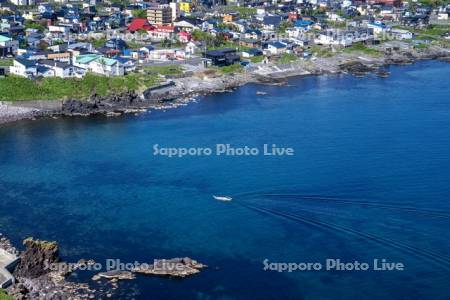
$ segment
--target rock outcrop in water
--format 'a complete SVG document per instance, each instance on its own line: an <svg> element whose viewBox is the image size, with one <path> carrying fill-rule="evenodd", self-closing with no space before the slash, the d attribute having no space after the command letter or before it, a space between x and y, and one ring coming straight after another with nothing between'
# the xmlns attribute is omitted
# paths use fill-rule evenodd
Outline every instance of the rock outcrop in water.
<svg viewBox="0 0 450 300"><path fill-rule="evenodd" d="M115 270L114 271L102 272L97 274L93 276L92 280L96 281L101 279L103 278L116 281L117 280L130 280L135 279L135 275L131 272L127 271L123 271Z"/></svg>
<svg viewBox="0 0 450 300"><path fill-rule="evenodd" d="M72 264L71 268L67 268L67 264L62 262L59 256L59 248L56 242L40 240L36 240L32 238L27 238L22 242L26 249L20 254L21 260L16 267L13 273L16 280L15 284L8 288L7 291L14 299L23 300L33 300L37 299L54 300L97 299L111 297L117 288L119 280L130 280L135 279L136 274L153 275L176 277L182 278L199 273L201 269L208 267L188 257L182 258L166 259L161 259L155 260L153 264L142 264L141 267L126 271L118 270L103 272L97 274L92 279L97 281L96 285L98 288L94 289L85 283L79 283L71 282L66 280L67 275L74 271L86 269L79 266L88 266L96 263L92 260L80 260L77 264ZM0 242L0 246L15 253L18 252L5 237L1 237ZM106 279L109 285L100 285L100 279ZM61 266L57 269L53 266Z"/></svg>
<svg viewBox="0 0 450 300"><path fill-rule="evenodd" d="M60 262L58 243L54 242L45 241L28 238L22 242L26 248L20 255L20 260L13 273L16 279L16 283L12 287L8 288L8 293L15 299L21 300L24 299L42 299L55 300L70 299L93 298L95 291L90 289L88 285L68 282L64 279L67 274L67 270L53 270L47 266Z"/></svg>
<svg viewBox="0 0 450 300"><path fill-rule="evenodd" d="M187 257L183 258L175 258L167 260L163 259L155 260L153 264L146 267L141 267L133 269L133 272L148 275L154 275L175 277L179 277L183 278L189 276L199 273L201 269L206 268L207 266Z"/></svg>

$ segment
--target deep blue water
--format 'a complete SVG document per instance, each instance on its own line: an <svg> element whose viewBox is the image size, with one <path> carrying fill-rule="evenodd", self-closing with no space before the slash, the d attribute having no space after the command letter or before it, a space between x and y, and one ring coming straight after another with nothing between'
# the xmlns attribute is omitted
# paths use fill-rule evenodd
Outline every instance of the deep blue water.
<svg viewBox="0 0 450 300"><path fill-rule="evenodd" d="M288 87L248 85L234 92L208 96L182 108L114 119L98 117L21 122L0 127L0 231L9 235L15 243L28 236L59 241L64 259L71 261L89 257L101 262L108 258L118 258L125 262L150 262L155 258L189 256L209 265L201 274L182 280L146 277L121 284L122 298L155 299L450 299L450 64L428 61L413 65L392 67L390 78L338 76L328 76L291 79ZM169 147L214 147L218 143L261 148L264 143L295 148L295 156L271 157L226 157L222 156L171 158L153 155L153 144ZM264 271L263 259L273 262L324 262L328 258L372 263L375 258L404 263L405 271L308 271L286 272ZM227 203L212 200L212 194L234 195L234 201ZM256 91L265 91L269 95L256 97Z"/></svg>

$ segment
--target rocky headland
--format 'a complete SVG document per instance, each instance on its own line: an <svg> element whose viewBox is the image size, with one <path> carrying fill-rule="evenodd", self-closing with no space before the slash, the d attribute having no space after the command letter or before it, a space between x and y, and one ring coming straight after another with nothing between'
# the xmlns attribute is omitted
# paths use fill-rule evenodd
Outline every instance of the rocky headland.
<svg viewBox="0 0 450 300"><path fill-rule="evenodd" d="M7 293L16 300L37 300L41 299L50 300L100 299L113 297L119 288L118 282L122 280L134 280L139 274L148 275L184 278L198 273L207 266L190 258L157 259L151 264L143 264L128 270L111 270L95 274L90 282L74 282L67 279L69 275L75 272L83 272L90 269L96 262L92 260L81 260L76 263L69 264L62 261L59 254L59 247L56 242L39 240L28 238L23 241L24 251L18 251L8 239L0 234L0 248L12 254L19 256L19 261L12 272L15 279L14 283L7 289Z"/></svg>

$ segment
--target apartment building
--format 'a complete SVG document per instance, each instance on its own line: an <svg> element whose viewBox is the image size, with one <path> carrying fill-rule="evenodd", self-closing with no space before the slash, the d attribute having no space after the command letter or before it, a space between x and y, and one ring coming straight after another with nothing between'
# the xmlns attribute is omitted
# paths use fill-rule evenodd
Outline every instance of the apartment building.
<svg viewBox="0 0 450 300"><path fill-rule="evenodd" d="M150 24L156 24L160 25L173 23L172 22L172 9L168 6L159 6L157 7L152 7L147 9L147 18Z"/></svg>

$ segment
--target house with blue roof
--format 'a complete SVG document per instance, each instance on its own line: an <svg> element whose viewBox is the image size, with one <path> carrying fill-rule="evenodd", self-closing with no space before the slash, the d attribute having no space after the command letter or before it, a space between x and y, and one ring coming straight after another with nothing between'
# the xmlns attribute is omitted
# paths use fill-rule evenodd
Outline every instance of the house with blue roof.
<svg viewBox="0 0 450 300"><path fill-rule="evenodd" d="M262 36L262 31L258 29L247 29L244 33L244 37L246 38L259 40Z"/></svg>
<svg viewBox="0 0 450 300"><path fill-rule="evenodd" d="M127 72L131 72L136 70L136 60L130 58L119 56L113 57L124 67L124 71Z"/></svg>
<svg viewBox="0 0 450 300"><path fill-rule="evenodd" d="M314 26L314 22L310 20L298 20L294 22L294 27L299 28L305 29L308 30L310 29L313 24Z"/></svg>
<svg viewBox="0 0 450 300"><path fill-rule="evenodd" d="M372 29L374 34L377 35L383 34L389 31L390 29L390 27L389 27L382 22L380 21L375 21L367 24L367 28Z"/></svg>
<svg viewBox="0 0 450 300"><path fill-rule="evenodd" d="M277 28L278 28L282 21L282 17L277 15L273 16L265 16L263 19L263 28L267 30L273 30Z"/></svg>
<svg viewBox="0 0 450 300"><path fill-rule="evenodd" d="M269 54L277 55L285 53L287 49L287 45L285 43L278 41L275 41L267 43L267 47L266 49Z"/></svg>

